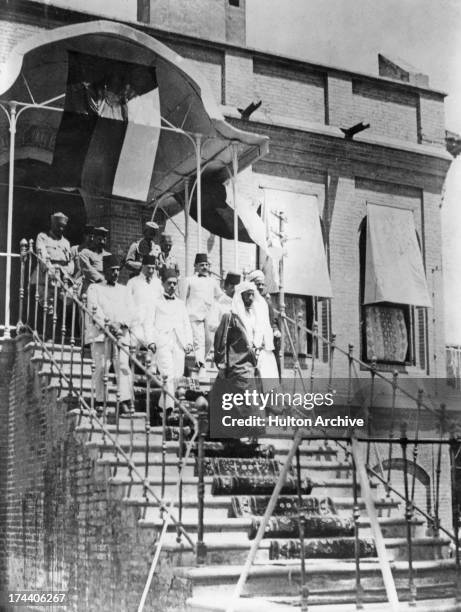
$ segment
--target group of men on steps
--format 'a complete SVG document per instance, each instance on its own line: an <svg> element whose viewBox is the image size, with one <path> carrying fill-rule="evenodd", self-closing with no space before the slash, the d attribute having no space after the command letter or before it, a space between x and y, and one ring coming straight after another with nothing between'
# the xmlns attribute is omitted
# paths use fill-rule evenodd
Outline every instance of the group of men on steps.
<svg viewBox="0 0 461 612"><path fill-rule="evenodd" d="M84 326L84 343L90 344L95 367L94 384L96 405L99 410L104 402L106 376L111 362L117 379L120 415L129 414L133 408L133 384L129 360L129 348L143 346L149 350L151 372L166 377L166 395L163 408L172 408L174 404L175 381L184 374L185 356L194 352L196 366L199 371L204 367L213 342L213 337L224 314L231 312L235 287L242 281L238 273L227 273L222 290L211 274L207 253L199 253L194 257L195 274L179 281L179 264L171 252L173 243L170 235L161 234L157 243L159 229L156 223L150 221L145 224L142 238L131 244L123 261L106 250L108 231L105 227L85 226L82 243L71 247L64 235L68 221L67 215L56 213L51 216L51 229L37 236L37 253L42 263L38 267L48 268L50 275L57 274L76 285L80 295L86 294L88 314ZM119 349L106 339L103 329L105 325L119 341ZM123 266L129 271L129 279L126 285L119 284L119 275ZM44 274L38 274L38 282L43 282ZM269 351L274 348L268 341Z"/></svg>

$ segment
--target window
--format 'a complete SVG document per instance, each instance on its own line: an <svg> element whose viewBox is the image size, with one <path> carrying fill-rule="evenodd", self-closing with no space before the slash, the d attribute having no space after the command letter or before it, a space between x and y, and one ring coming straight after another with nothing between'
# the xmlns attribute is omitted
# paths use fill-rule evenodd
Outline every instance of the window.
<svg viewBox="0 0 461 612"><path fill-rule="evenodd" d="M229 0L229 4L230 6L239 7L240 5L240 0Z"/></svg>
<svg viewBox="0 0 461 612"><path fill-rule="evenodd" d="M329 312L329 299L332 295L325 248L325 234L318 207L317 196L266 188L264 196L264 217L268 216L270 229L276 238L279 232L279 219L272 213L283 212L286 219L284 226L286 256L284 260L284 283L286 314L290 318L296 320L311 331L317 321L318 330L323 336L328 337ZM305 358L315 350L316 357L328 358L328 353L324 347L313 341L312 335L302 330L295 323L289 323L290 335L298 357ZM293 353L293 347L289 338L285 337L284 353L288 357L287 364L289 368L289 358Z"/></svg>
<svg viewBox="0 0 461 612"><path fill-rule="evenodd" d="M405 209L368 204L368 216L361 223L359 241L360 273L361 345L362 360L369 362L376 359L379 364L399 365L416 365L422 368L426 368L427 324L426 309L430 304L420 246L414 223L412 212Z"/></svg>

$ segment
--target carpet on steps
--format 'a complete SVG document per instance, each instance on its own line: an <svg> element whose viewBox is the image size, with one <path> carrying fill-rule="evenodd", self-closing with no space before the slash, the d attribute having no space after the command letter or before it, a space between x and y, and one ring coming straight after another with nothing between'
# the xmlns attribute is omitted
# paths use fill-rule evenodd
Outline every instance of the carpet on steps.
<svg viewBox="0 0 461 612"><path fill-rule="evenodd" d="M262 458L273 459L275 455L275 449L273 445L267 444L261 444L254 440L246 441L232 438L219 440L206 440L204 443L204 453L206 457L237 458ZM196 446L192 449L196 452Z"/></svg>
<svg viewBox="0 0 461 612"><path fill-rule="evenodd" d="M266 510L270 497L268 496L250 496L233 496L231 502L231 516L235 518L244 518L262 516ZM305 515L313 515L320 516L337 515L337 510L331 498L325 496L319 497L313 496L302 498L302 502L301 509ZM290 516L297 515L299 510L299 503L297 497L279 496L276 503L272 516Z"/></svg>
<svg viewBox="0 0 461 612"><path fill-rule="evenodd" d="M308 538L325 537L334 537L351 536L354 532L354 527L352 519L342 517L335 515L324 516L308 515L301 515L304 526L304 537ZM263 538L295 538L299 536L299 520L297 516L271 516L266 527ZM262 518L258 517L252 520L248 534L250 540L255 538Z"/></svg>
<svg viewBox="0 0 461 612"><path fill-rule="evenodd" d="M266 495L271 493L279 477L281 464L274 459L260 458L230 458L214 457L207 458L205 464L206 474L213 477L212 486L212 494L217 496L222 495ZM297 481L294 475L288 474L281 493L292 494L297 494ZM309 495L313 486L311 479L305 478L301 481L301 493Z"/></svg>
<svg viewBox="0 0 461 612"><path fill-rule="evenodd" d="M355 538L345 537L322 539L316 538L304 541L304 550L305 558L348 559L355 558ZM290 559L300 559L301 545L299 540L280 541L274 540L270 542L269 551L269 560ZM371 538L358 540L359 550L359 554L360 558L377 557L377 552L374 542Z"/></svg>

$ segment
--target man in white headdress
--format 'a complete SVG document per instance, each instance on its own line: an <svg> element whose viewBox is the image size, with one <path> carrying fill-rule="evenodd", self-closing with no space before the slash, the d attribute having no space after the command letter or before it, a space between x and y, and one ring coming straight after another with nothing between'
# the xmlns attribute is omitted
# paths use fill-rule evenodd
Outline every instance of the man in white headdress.
<svg viewBox="0 0 461 612"><path fill-rule="evenodd" d="M210 400L211 432L212 437L229 437L230 433L237 437L258 436L258 430L239 429L233 428L231 432L221 425L222 407L222 398L224 393L232 394L240 393L257 388L259 384L259 376L256 368L263 335L259 323L255 302L257 291L252 283L245 281L236 286L232 302L231 310L223 315L214 338L214 359L219 371L209 395ZM227 414L231 417L240 417L255 414L262 417L258 407L241 407L233 406Z"/></svg>
<svg viewBox="0 0 461 612"><path fill-rule="evenodd" d="M271 322L269 305L264 295L264 288L265 278L263 273L259 270L255 270L248 275L248 281L252 283L257 290L255 300L255 308L261 328L262 337L261 348L258 360L258 367L262 381L263 388L270 388L274 387L274 381L279 381L279 371L274 353L274 329L280 338L280 332L276 324Z"/></svg>

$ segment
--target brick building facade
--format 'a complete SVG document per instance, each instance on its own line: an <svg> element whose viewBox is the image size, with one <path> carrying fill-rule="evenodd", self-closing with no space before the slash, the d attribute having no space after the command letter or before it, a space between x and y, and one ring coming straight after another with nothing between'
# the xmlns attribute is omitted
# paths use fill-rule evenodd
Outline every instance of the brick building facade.
<svg viewBox="0 0 461 612"><path fill-rule="evenodd" d="M413 378L444 378L445 370L440 202L444 180L451 158L445 149L444 94L430 88L424 76L408 72L381 58L379 76L358 73L251 49L245 45L245 0L138 0L138 20L129 23L186 57L206 77L227 121L237 128L270 137L270 152L251 167L262 198L267 189L314 198L322 225L333 296L331 300L317 300L312 312L308 295L297 296L306 301L306 324L311 325L316 308L320 332L331 338L334 332L338 346L354 345L356 354L366 360L363 347L361 234L369 203L412 211L433 308L409 307L406 325L412 348L401 371ZM2 421L10 426L1 430L0 437L8 447L9 462L0 461L7 485L0 478L0 577L13 581L16 588L37 583L39 571L75 586L75 597L95 598L99 574L113 586L102 593L100 610L111 599L112 610L131 610L136 600L114 600L115 587L123 581L125 594L138 569L144 573L150 552L136 529L124 531L126 525L133 527L138 517L134 508L126 511L98 475L96 458L73 437L71 420L64 419L58 399L44 396L35 373L28 370L27 349L11 341L3 343L1 357L14 372L11 382L1 373ZM15 44L46 29L94 20L101 17L41 2L0 0L0 61L5 61ZM85 210L87 221L110 228L110 251L121 255L140 234L144 221L151 218L152 207L118 199L101 199L75 205L79 212ZM203 232L202 247L209 251L214 272L221 275L233 268L233 242ZM175 255L185 262L184 217L181 213L166 221L166 230L173 235ZM256 246L241 243L239 266L248 271L259 263ZM160 592L166 609L180 609L187 592L178 582L174 598L168 590ZM236 108L244 108L253 100L262 100L262 106L245 121ZM348 139L342 131L363 121L370 128ZM442 501L449 516L449 475L444 472ZM7 154L8 136L2 124L0 158ZM328 351L320 354L319 372L328 373ZM337 363L335 377L347 376L347 360ZM34 201L18 189L22 212ZM429 474L431 458L422 451L419 460ZM197 224L190 220L191 243L196 244ZM87 566L78 565L78 554L92 559ZM20 238L20 218L16 218L13 236ZM44 550L39 563L31 562L37 549ZM0 224L6 223L6 210L1 206ZM172 579L167 558L163 572ZM384 372L394 367L381 363ZM422 504L425 490L418 491ZM444 450L443 465L449 464ZM139 541L130 542L134 532ZM387 413L381 415L384 428ZM10 402L5 401L8 386ZM133 563L127 571L127 558ZM52 205L59 209L59 198Z"/></svg>

